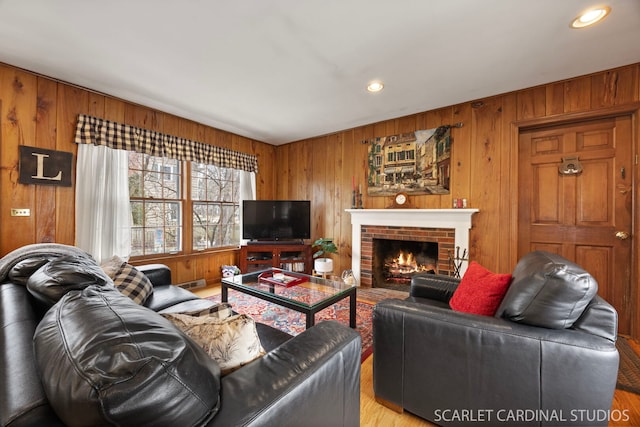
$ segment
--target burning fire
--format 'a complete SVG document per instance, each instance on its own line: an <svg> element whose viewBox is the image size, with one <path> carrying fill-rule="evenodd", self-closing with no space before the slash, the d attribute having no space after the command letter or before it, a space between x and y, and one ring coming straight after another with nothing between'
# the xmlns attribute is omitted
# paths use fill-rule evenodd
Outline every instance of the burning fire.
<svg viewBox="0 0 640 427"><path fill-rule="evenodd" d="M412 252L408 252L400 251L397 257L392 259L386 266L388 269L392 277L397 276L401 276L418 272L431 270L434 269L434 265L422 265L417 262Z"/></svg>

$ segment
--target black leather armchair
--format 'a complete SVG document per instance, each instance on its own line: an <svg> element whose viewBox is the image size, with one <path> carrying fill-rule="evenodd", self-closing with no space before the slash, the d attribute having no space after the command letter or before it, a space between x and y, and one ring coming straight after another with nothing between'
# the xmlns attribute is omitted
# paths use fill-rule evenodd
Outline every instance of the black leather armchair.
<svg viewBox="0 0 640 427"><path fill-rule="evenodd" d="M568 328L541 327L513 320L508 303L518 300L520 289L530 289L542 280L562 286L588 273L558 256L535 251L521 260L514 271L512 284L495 317L456 312L449 308L449 301L460 280L444 276L424 274L413 277L409 299L404 300L392 299L383 301L376 305L373 315L374 353L374 391L378 401L398 411L406 410L439 425L555 426L562 425L607 426L617 375L619 357L615 345L617 326L617 313L609 304L597 296L590 300L575 322Z"/></svg>

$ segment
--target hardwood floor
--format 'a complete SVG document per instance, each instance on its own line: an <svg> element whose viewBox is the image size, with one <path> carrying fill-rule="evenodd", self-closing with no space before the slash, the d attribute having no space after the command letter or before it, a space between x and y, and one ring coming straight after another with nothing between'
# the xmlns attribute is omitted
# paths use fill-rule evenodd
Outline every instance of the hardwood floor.
<svg viewBox="0 0 640 427"><path fill-rule="evenodd" d="M376 427L380 426L391 427L402 427L435 426L435 425L407 412L400 414L377 403L373 391L373 359L376 355L372 355L361 364L361 416L360 425L364 427ZM614 396L611 415L620 418L609 423L609 427L640 427L640 395L616 389ZM405 298L408 293L399 291L376 288L372 289L363 289L358 289L358 299L370 303L375 303L386 298ZM206 288L196 289L192 291L202 297L220 294L220 286L212 286ZM640 342L632 341L632 345L637 354L640 354Z"/></svg>

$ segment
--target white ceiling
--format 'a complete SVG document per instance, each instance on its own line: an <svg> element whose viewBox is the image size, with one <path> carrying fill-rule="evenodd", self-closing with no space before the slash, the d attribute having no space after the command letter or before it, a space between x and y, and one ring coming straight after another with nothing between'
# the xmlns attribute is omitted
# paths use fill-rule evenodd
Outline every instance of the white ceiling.
<svg viewBox="0 0 640 427"><path fill-rule="evenodd" d="M593 29L571 30L568 23L583 10L600 3L596 0L165 0L0 0L0 61L267 143L276 145L611 68L640 62L640 0L608 0L613 12ZM364 86L375 78L385 82L384 92L368 94Z"/></svg>

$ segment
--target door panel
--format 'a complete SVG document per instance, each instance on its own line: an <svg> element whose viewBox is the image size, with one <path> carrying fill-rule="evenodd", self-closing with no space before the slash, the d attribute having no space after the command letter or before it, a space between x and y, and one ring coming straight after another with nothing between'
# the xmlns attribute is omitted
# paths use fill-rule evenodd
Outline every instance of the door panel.
<svg viewBox="0 0 640 427"><path fill-rule="evenodd" d="M631 320L636 308L630 298L631 256L631 238L621 239L616 237L616 232L624 231L631 237L632 227L631 197L633 193L631 153L632 120L630 116L619 116L521 131L519 139L519 230L518 253L519 257L533 250L544 250L557 253L579 264L593 275L599 285L599 294L613 305L619 312L619 332L625 334L631 333ZM559 168L565 159L573 159L567 162L583 167L579 173L561 174Z"/></svg>

